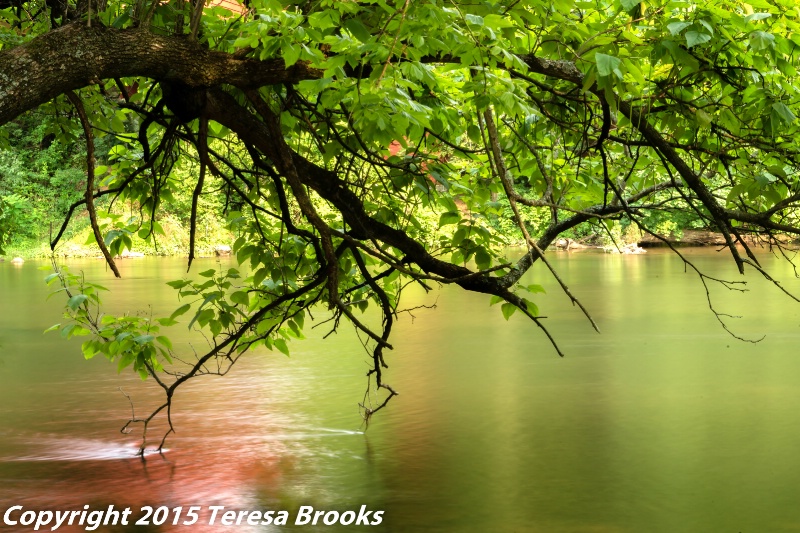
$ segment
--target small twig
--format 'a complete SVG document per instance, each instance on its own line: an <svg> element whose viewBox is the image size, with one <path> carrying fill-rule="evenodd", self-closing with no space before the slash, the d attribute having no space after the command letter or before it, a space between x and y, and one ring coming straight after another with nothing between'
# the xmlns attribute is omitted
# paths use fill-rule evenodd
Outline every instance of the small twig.
<svg viewBox="0 0 800 533"><path fill-rule="evenodd" d="M375 82L376 86L379 85L385 74L388 67L391 62L395 47L399 38L400 34L402 30L410 0L405 0L401 13L401 17L397 31L395 34L393 42L388 55L387 59L379 76Z"/></svg>
<svg viewBox="0 0 800 533"><path fill-rule="evenodd" d="M131 410L131 416L129 422L122 428L121 428L120 432L126 434L131 432L127 428L130 422L136 420L134 407L133 402L131 396L122 389L122 387L118 387L118 389L128 400L130 404Z"/></svg>
<svg viewBox="0 0 800 533"><path fill-rule="evenodd" d="M94 203L94 183L95 175L94 142L91 125L81 100L76 93L68 90L65 94L75 108L80 118L84 132L87 146L87 179L85 197L85 201L90 219L90 223L97 243L107 263L117 278L121 278L119 271L104 242L98 223Z"/></svg>
<svg viewBox="0 0 800 533"><path fill-rule="evenodd" d="M208 140L208 119L205 117L201 117L197 143L197 148L200 158L200 168L198 180L192 195L192 199L190 221L190 238L187 271L188 272L195 257L197 211L200 196L202 192L206 170L206 162L208 159L208 148L207 144Z"/></svg>

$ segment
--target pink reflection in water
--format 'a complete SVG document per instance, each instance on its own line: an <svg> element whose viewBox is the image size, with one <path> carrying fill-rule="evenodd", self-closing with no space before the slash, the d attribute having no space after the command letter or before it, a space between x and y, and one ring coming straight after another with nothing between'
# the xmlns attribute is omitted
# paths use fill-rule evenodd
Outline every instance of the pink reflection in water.
<svg viewBox="0 0 800 533"><path fill-rule="evenodd" d="M211 436L203 439L204 446L200 448L190 439L174 439L174 451L167 451L163 454L149 453L142 459L135 456L139 443L131 441L119 443L87 439L50 437L28 439L26 453L12 457L3 457L6 483L0 489L0 511L17 504L24 506L24 510L82 510L87 503L91 510L104 510L112 503L118 511L130 506L133 512L129 525L142 516L141 507L148 505L154 507L165 506L169 508L201 506L200 520L191 528L193 532L214 531L223 526L208 526L209 506L224 505L226 510L261 509L256 495L276 496L281 488L284 471L293 469L295 462L293 456L280 441L226 438ZM148 529L140 526L131 529L140 532L186 530L186 526L171 524L174 514L170 514L166 524ZM3 531L32 531L32 526L3 526ZM86 531L85 526L64 526L57 531ZM100 526L96 531L127 531L123 526L117 528ZM237 531L250 531L253 526L237 526Z"/></svg>

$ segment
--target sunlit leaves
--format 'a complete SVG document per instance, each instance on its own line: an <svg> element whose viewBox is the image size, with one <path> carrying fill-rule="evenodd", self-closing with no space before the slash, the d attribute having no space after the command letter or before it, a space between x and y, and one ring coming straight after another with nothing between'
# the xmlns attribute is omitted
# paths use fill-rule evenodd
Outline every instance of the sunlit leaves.
<svg viewBox="0 0 800 533"><path fill-rule="evenodd" d="M507 321L517 310L517 306L511 303L503 303L501 306L502 315Z"/></svg>
<svg viewBox="0 0 800 533"><path fill-rule="evenodd" d="M273 346L286 356L290 356L288 345L284 339L278 338L272 342Z"/></svg>
<svg viewBox="0 0 800 533"><path fill-rule="evenodd" d="M46 332L60 329L61 335L66 338L92 336L89 340L83 342L81 347L84 358L89 359L101 354L111 361L117 361L118 371L132 365L134 370L144 379L149 375L162 369L162 360L171 362L172 343L166 336L158 335L164 319L152 319L146 316L133 316L129 315L117 316L100 313L101 300L97 294L108 289L99 285L85 281L82 275L74 274L65 267L60 267L57 271L47 277L48 283L59 280L62 287L55 292L66 292L71 295L66 303L64 317L69 322L50 327Z"/></svg>

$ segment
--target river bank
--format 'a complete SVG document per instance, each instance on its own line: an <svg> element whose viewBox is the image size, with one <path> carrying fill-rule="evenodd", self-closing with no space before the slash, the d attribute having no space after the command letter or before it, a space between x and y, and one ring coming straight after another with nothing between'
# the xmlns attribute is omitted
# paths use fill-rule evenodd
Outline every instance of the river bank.
<svg viewBox="0 0 800 533"><path fill-rule="evenodd" d="M54 254L61 258L103 258L90 227L86 225L69 234L58 243L55 250L51 250L49 239L39 240L27 239L13 242L7 246L5 256L0 256L0 260L9 261L13 258L21 258L25 260L50 257ZM172 257L184 257L188 255L189 245L189 229L177 217L168 216L161 219L159 223L162 233L153 238L144 239L138 238L131 232L132 247L120 254L119 258L124 259L149 256ZM226 248L230 254L230 247L235 239L234 235L218 222L208 222L198 225L195 246L195 257L213 257L219 254L219 250Z"/></svg>
<svg viewBox="0 0 800 533"><path fill-rule="evenodd" d="M635 238L622 238L613 243L609 243L607 239L600 239L595 236L585 239L578 240L566 238L558 239L552 244L551 248L573 252L578 251L604 251L610 253L634 254L645 253L648 248L683 247L714 247L727 246L723 233L704 230L685 230L680 232L670 234L661 239L649 234L640 235ZM742 238L747 245L756 248L766 248L777 243L788 246L796 245L799 241L787 235L774 235L772 243L751 235L743 235Z"/></svg>

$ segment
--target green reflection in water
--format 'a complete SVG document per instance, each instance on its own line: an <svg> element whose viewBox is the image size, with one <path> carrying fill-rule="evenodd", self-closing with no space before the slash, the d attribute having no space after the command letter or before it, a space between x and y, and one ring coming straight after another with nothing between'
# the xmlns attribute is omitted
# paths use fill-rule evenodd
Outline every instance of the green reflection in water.
<svg viewBox="0 0 800 533"><path fill-rule="evenodd" d="M178 432L165 461L154 457L146 465L122 457L132 438L116 434L129 406L115 388L123 385L143 406L157 397L135 379L119 376L103 360L84 362L76 346L40 332L58 319L58 303L44 301L46 290L33 266L0 265L0 343L0 508L13 501L66 506L101 500L128 505L223 505L240 508L295 509L301 505L343 510L365 505L386 511L381 531L687 532L800 530L800 512L794 502L800 465L799 307L762 281L748 276L750 293L737 294L711 286L718 311L745 316L728 322L740 336L768 338L756 345L734 341L715 323L699 281L672 255L656 252L644 256L556 255L555 265L597 319L603 333L598 336L537 265L526 281L544 284L549 293L536 301L568 357L560 360L535 328L516 314L508 323L486 297L447 288L430 295L408 294L406 307L436 303L438 308L400 315L387 380L402 393L362 436L356 405L363 393L366 358L351 330L343 330L324 341L316 329L305 343L295 343L291 358L266 352L254 353L228 379L207 379L178 395ZM115 283L112 306L166 312L173 304L162 282L182 276L183 263L169 259L124 263L126 279ZM737 278L729 260L714 252L687 252L711 275ZM791 290L799 288L790 271L765 256ZM102 275L100 263L85 263L86 272ZM305 531L338 529L301 527Z"/></svg>

